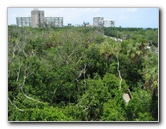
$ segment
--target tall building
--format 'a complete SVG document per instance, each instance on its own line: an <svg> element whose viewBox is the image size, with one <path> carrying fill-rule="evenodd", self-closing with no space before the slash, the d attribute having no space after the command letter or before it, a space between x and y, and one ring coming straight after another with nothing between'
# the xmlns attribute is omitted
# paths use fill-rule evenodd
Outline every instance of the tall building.
<svg viewBox="0 0 166 129"><path fill-rule="evenodd" d="M44 11L40 11L36 9L35 9L31 11L31 23L33 28L38 27L43 24L44 20Z"/></svg>
<svg viewBox="0 0 166 129"><path fill-rule="evenodd" d="M48 27L63 27L63 17L45 17L44 20L44 24Z"/></svg>
<svg viewBox="0 0 166 129"><path fill-rule="evenodd" d="M115 21L111 20L104 20L104 17L94 17L93 20L93 26L96 27L114 27L115 25Z"/></svg>
<svg viewBox="0 0 166 129"><path fill-rule="evenodd" d="M34 28L43 26L52 27L63 27L63 17L44 17L44 11L40 11L36 9L35 9L31 11L31 17L17 17L16 20L17 26L22 27L26 26L30 26Z"/></svg>
<svg viewBox="0 0 166 129"><path fill-rule="evenodd" d="M104 17L94 17L93 20L93 26L96 27L103 27L103 25Z"/></svg>
<svg viewBox="0 0 166 129"><path fill-rule="evenodd" d="M27 26L31 26L31 17L16 17L16 22L19 27Z"/></svg>
<svg viewBox="0 0 166 129"><path fill-rule="evenodd" d="M103 25L105 27L114 27L115 25L115 21L109 20L104 20Z"/></svg>

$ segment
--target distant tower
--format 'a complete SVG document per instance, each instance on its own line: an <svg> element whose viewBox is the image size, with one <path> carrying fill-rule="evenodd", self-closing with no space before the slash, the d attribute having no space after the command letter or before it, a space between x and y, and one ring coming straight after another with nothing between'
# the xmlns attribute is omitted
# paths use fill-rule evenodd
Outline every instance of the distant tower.
<svg viewBox="0 0 166 129"><path fill-rule="evenodd" d="M42 24L44 21L44 11L40 11L37 9L35 9L31 11L31 24L33 28L39 27L41 24L42 26Z"/></svg>
<svg viewBox="0 0 166 129"><path fill-rule="evenodd" d="M93 20L93 26L96 27L103 27L103 25L104 17L94 17Z"/></svg>

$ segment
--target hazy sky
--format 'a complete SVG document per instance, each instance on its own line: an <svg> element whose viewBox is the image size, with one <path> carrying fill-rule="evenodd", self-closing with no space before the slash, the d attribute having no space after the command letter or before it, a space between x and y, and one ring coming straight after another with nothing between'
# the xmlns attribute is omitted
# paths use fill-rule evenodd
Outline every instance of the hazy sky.
<svg viewBox="0 0 166 129"><path fill-rule="evenodd" d="M88 22L91 24L93 24L93 17L100 16L105 18L103 19L107 19L114 20L115 22L115 26L117 27L121 26L122 27L139 27L148 28L146 27L154 28L158 28L159 20L159 9L157 8L38 8L38 10L43 10L45 13L45 17L63 17L64 19L64 25L68 25L66 24L71 23L74 25L77 24L81 24L84 22ZM16 24L16 17L30 17L31 13L31 10L35 9L33 8L8 8L8 25L15 24Z"/></svg>

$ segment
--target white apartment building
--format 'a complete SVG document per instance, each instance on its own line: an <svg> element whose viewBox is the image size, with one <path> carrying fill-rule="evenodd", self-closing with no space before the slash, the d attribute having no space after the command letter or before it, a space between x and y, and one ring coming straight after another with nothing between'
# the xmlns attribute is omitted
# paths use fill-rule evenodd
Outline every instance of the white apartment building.
<svg viewBox="0 0 166 129"><path fill-rule="evenodd" d="M33 28L38 27L43 24L44 20L44 11L40 11L36 9L35 9L31 11L31 24Z"/></svg>
<svg viewBox="0 0 166 129"><path fill-rule="evenodd" d="M21 27L26 26L31 26L31 17L16 17L16 20L17 26Z"/></svg>
<svg viewBox="0 0 166 129"><path fill-rule="evenodd" d="M63 17L45 17L44 20L44 24L49 27L63 27Z"/></svg>
<svg viewBox="0 0 166 129"><path fill-rule="evenodd" d="M106 27L115 27L115 21L109 20L104 20L103 22L103 26Z"/></svg>
<svg viewBox="0 0 166 129"><path fill-rule="evenodd" d="M104 17L94 17L93 20L93 26L96 27L114 27L115 25L115 21L111 20L104 20Z"/></svg>
<svg viewBox="0 0 166 129"><path fill-rule="evenodd" d="M103 27L103 25L104 17L94 17L93 20L93 26L96 27Z"/></svg>
<svg viewBox="0 0 166 129"><path fill-rule="evenodd" d="M35 9L31 11L31 17L16 17L16 20L17 26L21 27L28 26L35 28L43 26L52 27L63 27L63 17L44 17L44 11L40 11L36 9Z"/></svg>

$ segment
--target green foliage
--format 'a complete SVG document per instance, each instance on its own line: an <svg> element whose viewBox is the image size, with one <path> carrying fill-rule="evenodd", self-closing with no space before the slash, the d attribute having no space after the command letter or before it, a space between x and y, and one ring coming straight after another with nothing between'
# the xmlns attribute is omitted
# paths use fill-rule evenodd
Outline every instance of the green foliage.
<svg viewBox="0 0 166 129"><path fill-rule="evenodd" d="M21 112L15 109L13 110L12 111L11 115L9 116L9 120L12 121L71 121L74 119L71 117L67 116L62 112L64 112L63 109L52 107L50 106L48 107L48 106L41 109L39 107L28 109L27 109L23 112Z"/></svg>
<svg viewBox="0 0 166 129"><path fill-rule="evenodd" d="M158 46L158 30L157 28L153 29L149 28L145 29L141 28L127 28L115 27L111 27L109 28L104 28L104 34L109 36L123 39L133 39L137 41L146 41L146 40L150 42L152 44L156 46Z"/></svg>
<svg viewBox="0 0 166 129"><path fill-rule="evenodd" d="M108 86L108 91L110 92L112 96L115 96L115 94L119 88L119 80L120 82L119 77L118 79L115 75L111 74L106 74L103 79L104 84L107 88Z"/></svg>
<svg viewBox="0 0 166 129"><path fill-rule="evenodd" d="M127 106L127 116L129 117L127 117L129 121L153 121L153 119L152 115L150 111L152 107L151 106L152 99L151 94L150 92L145 90L139 89L134 89L136 90L133 94L133 99L131 99L131 100ZM143 117L144 115L144 119Z"/></svg>
<svg viewBox="0 0 166 129"><path fill-rule="evenodd" d="M101 116L101 120L104 121L124 121L126 120L125 115L125 107L124 102L121 96L121 94L116 93L116 97L115 98L108 101L109 102L104 103L103 110L103 114ZM121 98L116 98L119 97Z"/></svg>
<svg viewBox="0 0 166 129"><path fill-rule="evenodd" d="M8 120L11 121L158 121L158 56L157 52L158 42L157 29L125 28L97 28L75 27L66 27L60 28L56 27L50 28L31 28L29 27L21 28L14 26L9 26L8 29L8 85ZM126 104L123 98L123 93L131 93L131 100ZM104 34L110 36L123 39L122 42L104 36ZM147 49L148 44L151 48Z"/></svg>

